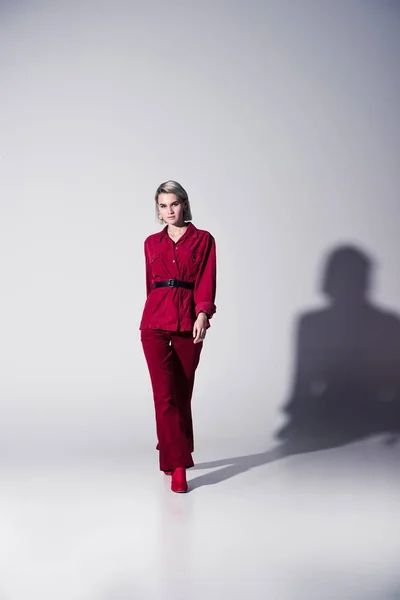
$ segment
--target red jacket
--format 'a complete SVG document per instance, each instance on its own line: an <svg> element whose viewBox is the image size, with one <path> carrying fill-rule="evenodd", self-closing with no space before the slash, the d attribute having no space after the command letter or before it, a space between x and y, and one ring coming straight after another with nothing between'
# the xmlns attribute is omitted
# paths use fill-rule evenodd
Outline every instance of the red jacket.
<svg viewBox="0 0 400 600"><path fill-rule="evenodd" d="M215 301L216 289L216 249L214 237L207 231L198 229L190 222L186 231L176 243L168 236L167 231L168 225L160 232L153 234L146 238L144 246L146 273L146 285L147 297L139 329L162 329L172 331L184 331L192 329L197 315L201 311L207 312L209 320L216 311ZM178 287L169 287L153 288L154 282L175 279L196 283L194 290ZM207 329L210 325L207 320Z"/></svg>

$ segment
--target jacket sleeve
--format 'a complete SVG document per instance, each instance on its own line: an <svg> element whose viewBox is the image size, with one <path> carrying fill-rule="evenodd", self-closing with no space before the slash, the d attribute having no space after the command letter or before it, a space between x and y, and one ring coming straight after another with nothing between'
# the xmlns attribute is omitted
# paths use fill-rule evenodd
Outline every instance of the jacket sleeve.
<svg viewBox="0 0 400 600"><path fill-rule="evenodd" d="M152 288L152 275L150 266L149 255L147 248L146 240L144 244L145 264L145 269L146 291L146 297L149 295Z"/></svg>
<svg viewBox="0 0 400 600"><path fill-rule="evenodd" d="M194 294L194 299L196 316L202 311L207 313L209 320L216 311L215 299L216 293L216 245L213 237L210 233L205 246L204 253L201 260L195 283Z"/></svg>

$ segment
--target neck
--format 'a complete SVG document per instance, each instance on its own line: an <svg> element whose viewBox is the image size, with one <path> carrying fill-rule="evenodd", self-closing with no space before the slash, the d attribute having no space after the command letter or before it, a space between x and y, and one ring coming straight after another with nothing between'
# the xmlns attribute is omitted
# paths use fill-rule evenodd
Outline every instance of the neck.
<svg viewBox="0 0 400 600"><path fill-rule="evenodd" d="M169 234L174 235L180 235L184 233L183 229L185 228L186 231L187 225L186 223L181 223L183 224L175 225L168 225L168 229L167 230Z"/></svg>

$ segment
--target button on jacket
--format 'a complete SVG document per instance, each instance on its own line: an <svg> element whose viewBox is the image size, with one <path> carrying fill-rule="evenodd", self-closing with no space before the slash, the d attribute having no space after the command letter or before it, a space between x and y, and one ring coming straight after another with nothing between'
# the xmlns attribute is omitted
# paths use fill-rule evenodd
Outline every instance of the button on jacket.
<svg viewBox="0 0 400 600"><path fill-rule="evenodd" d="M151 235L145 240L144 245L146 276L146 287L147 297L139 329L162 329L170 331L186 331L192 329L197 315L202 311L207 313L209 320L216 311L215 301L216 289L216 249L214 237L207 231L198 229L190 222L185 232L176 243L167 234L168 224L164 227L162 231ZM182 287L167 287L153 288L153 284L158 281L164 281L169 279L178 279L182 281L194 283L194 290L187 289ZM207 328L211 325L207 320Z"/></svg>

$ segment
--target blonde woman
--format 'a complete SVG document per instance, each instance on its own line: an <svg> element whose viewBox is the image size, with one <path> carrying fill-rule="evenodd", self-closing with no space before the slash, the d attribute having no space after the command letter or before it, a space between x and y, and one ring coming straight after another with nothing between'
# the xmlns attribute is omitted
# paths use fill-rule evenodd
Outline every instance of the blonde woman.
<svg viewBox="0 0 400 600"><path fill-rule="evenodd" d="M144 243L146 274L146 290L147 296L140 325L141 341L151 380L154 401L160 470L171 476L171 490L178 493L187 492L186 469L193 466L194 441L191 404L195 375L207 330L210 326L210 320L216 310L215 302L216 288L216 248L214 238L208 231L197 229L193 223L188 195L182 186L175 181L167 181L157 188L155 196L156 214L160 223L164 225L162 230L147 237Z"/></svg>

